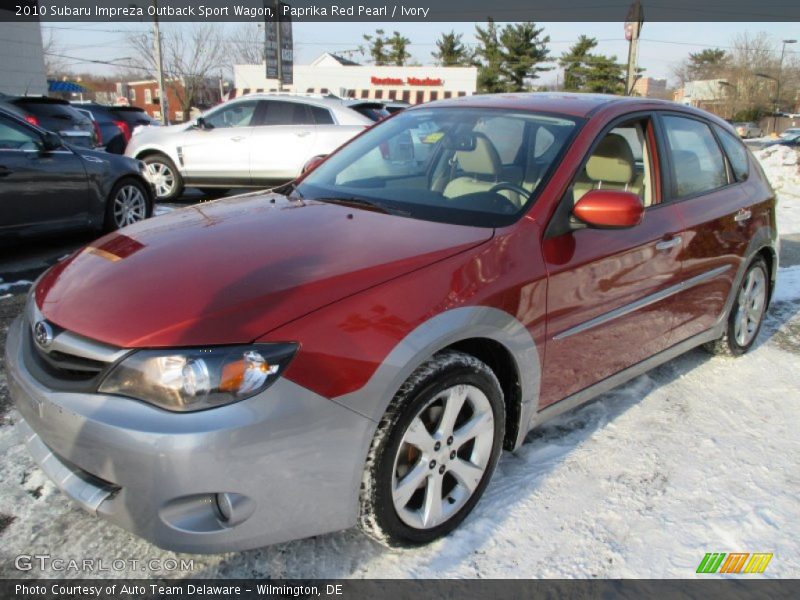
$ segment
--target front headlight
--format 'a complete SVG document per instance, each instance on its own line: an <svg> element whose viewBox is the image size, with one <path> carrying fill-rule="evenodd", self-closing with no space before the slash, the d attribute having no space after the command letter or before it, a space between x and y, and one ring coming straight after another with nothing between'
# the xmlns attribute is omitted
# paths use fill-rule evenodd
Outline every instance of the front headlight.
<svg viewBox="0 0 800 600"><path fill-rule="evenodd" d="M262 391L278 379L296 352L298 345L286 343L171 350L143 350L134 352L113 368L100 385L98 392L126 396L144 401L171 411L187 412L211 408L245 399Z"/></svg>

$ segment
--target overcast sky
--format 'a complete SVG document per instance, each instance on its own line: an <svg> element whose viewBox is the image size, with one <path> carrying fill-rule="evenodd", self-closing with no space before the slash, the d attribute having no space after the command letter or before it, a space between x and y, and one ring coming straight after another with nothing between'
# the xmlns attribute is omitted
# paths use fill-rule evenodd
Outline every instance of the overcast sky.
<svg viewBox="0 0 800 600"><path fill-rule="evenodd" d="M777 44L784 38L800 38L797 23L646 23L643 28L639 57L640 66L646 68L646 76L671 78L671 66L683 59L688 53L708 47L728 47L735 35L745 32L754 34L763 31L772 36ZM337 23L335 27L328 23L300 23L294 25L296 64L307 64L324 51L339 52L356 49L362 41L362 35L382 28L388 33L396 30L412 40L410 50L414 59L423 64L433 64L431 53L440 34L452 30L462 34L465 42L475 44L475 23ZM141 25L119 25L112 23L48 23L42 25L54 32L63 54L83 59L112 60L130 56L130 50L125 47L125 32L145 27ZM539 24L551 38L550 52L557 59L582 33L597 38L600 52L616 56L621 63L627 60L627 43L624 38L622 23L589 23L556 22ZM108 66L69 60L72 69L112 75L116 70ZM227 34L242 25L238 23L219 24ZM557 77L556 71L542 75L542 83L550 83ZM162 28L191 26L187 24L166 23ZM786 47L793 52L800 50L800 44ZM354 60L366 62L357 55Z"/></svg>

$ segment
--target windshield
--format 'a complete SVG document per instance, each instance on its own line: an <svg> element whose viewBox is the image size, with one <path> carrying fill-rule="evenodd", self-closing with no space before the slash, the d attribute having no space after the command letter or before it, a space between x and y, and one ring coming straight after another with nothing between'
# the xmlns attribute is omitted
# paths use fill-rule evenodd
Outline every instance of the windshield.
<svg viewBox="0 0 800 600"><path fill-rule="evenodd" d="M547 179L560 154L577 129L577 119L526 112L463 108L423 108L404 112L366 132L313 171L299 184L298 190L304 198L348 202L366 207L372 204L384 210L419 219L489 227L503 226L515 221Z"/></svg>

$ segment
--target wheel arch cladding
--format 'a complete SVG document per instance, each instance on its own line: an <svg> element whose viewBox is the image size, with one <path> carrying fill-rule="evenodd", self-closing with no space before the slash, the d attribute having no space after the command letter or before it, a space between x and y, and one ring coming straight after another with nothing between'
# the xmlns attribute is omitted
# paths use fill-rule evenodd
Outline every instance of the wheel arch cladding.
<svg viewBox="0 0 800 600"><path fill-rule="evenodd" d="M383 360L379 367L364 386L358 390L332 399L376 422L381 419L393 397L413 371L435 354L445 349L455 349L472 355L486 363L495 373L507 398L506 405L509 416L513 415L514 422L507 421L507 434L503 445L508 449L516 448L522 443L530 422L538 407L540 379L540 359L534 340L526 327L510 314L495 308L479 306L457 308L440 313L418 326L400 341Z"/></svg>

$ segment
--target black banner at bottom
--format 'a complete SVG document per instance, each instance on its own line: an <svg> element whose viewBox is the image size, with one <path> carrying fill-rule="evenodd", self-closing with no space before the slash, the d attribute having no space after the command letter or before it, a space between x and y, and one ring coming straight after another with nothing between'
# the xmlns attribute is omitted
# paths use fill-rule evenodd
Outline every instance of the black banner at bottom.
<svg viewBox="0 0 800 600"><path fill-rule="evenodd" d="M210 579L156 580L90 579L28 579L0 580L0 597L4 600L69 600L107 599L124 600L205 599L223 600L232 599L251 600L269 598L319 598L348 600L373 599L385 600L470 599L490 600L575 598L582 599L629 599L656 598L660 600L683 599L775 599L800 597L800 580L758 580L738 578L710 580L398 580L232 580Z"/></svg>

